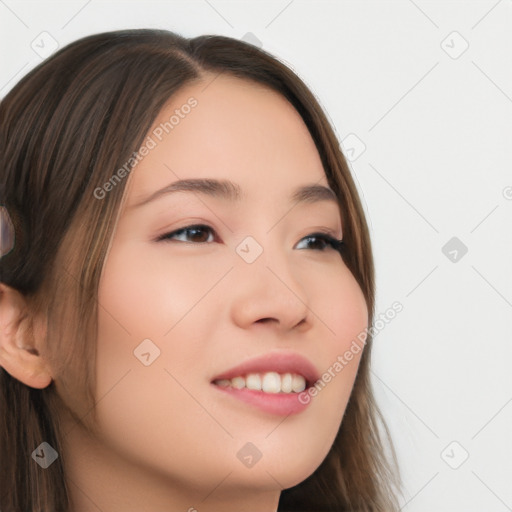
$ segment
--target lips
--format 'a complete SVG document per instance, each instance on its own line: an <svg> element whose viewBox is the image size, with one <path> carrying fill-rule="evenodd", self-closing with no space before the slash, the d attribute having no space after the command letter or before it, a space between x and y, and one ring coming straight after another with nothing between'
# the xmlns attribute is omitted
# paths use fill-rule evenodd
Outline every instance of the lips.
<svg viewBox="0 0 512 512"><path fill-rule="evenodd" d="M306 382L306 388L313 386L315 382L319 379L319 374L313 364L307 358L295 353L268 353L264 355L244 362L216 376L211 382L230 380L237 377L244 377L250 374L265 374L271 372L282 374L288 373L303 376Z"/></svg>
<svg viewBox="0 0 512 512"><path fill-rule="evenodd" d="M257 358L249 360L218 375L211 381L211 385L227 399L224 403L230 407L242 402L257 410L273 415L286 416L303 412L309 407L310 399L306 400L300 397L305 393L304 388L312 387L319 380L319 374L311 362L302 356L295 353L271 352ZM262 383L261 388L254 384L254 378L257 382L261 378ZM270 378L276 382L273 384L264 381ZM248 384L252 389L245 387L244 383Z"/></svg>

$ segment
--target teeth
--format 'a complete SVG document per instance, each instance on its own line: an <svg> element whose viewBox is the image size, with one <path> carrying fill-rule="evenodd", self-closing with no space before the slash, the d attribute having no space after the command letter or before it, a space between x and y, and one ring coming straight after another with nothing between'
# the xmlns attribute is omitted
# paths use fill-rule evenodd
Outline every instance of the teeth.
<svg viewBox="0 0 512 512"><path fill-rule="evenodd" d="M275 372L268 372L262 374L252 373L245 376L238 376L231 379L221 379L214 382L221 387L232 387L236 389L241 389L245 388L253 390L276 394L277 393L298 393L303 391L306 387L306 380L302 375L288 373L282 374Z"/></svg>
<svg viewBox="0 0 512 512"><path fill-rule="evenodd" d="M281 378L281 388L282 392L288 393L292 392L292 374L288 373L285 373Z"/></svg>
<svg viewBox="0 0 512 512"><path fill-rule="evenodd" d="M236 377L232 379L231 382L232 387L236 388L237 389L241 389L245 387L246 385L245 379L242 377Z"/></svg>
<svg viewBox="0 0 512 512"><path fill-rule="evenodd" d="M295 392L302 392L305 388L306 387L304 378L300 376L296 375L293 375L292 380L292 390Z"/></svg>
<svg viewBox="0 0 512 512"><path fill-rule="evenodd" d="M249 389L255 390L259 390L259 392L262 388L262 380L259 374L248 374L245 380L245 387Z"/></svg>
<svg viewBox="0 0 512 512"><path fill-rule="evenodd" d="M269 393L277 393L281 391L281 377L278 373L274 372L269 372L264 375L262 383L262 391Z"/></svg>

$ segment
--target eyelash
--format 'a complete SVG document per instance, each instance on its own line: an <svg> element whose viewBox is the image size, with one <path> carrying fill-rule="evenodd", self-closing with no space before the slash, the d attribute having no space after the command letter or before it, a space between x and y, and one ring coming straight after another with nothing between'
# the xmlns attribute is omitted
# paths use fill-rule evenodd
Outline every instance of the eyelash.
<svg viewBox="0 0 512 512"><path fill-rule="evenodd" d="M325 244L322 249L312 249L322 252L329 246L336 251L341 252L343 248L343 240L339 240L325 233L317 232L308 235L301 239L302 240L310 238L314 238L323 241ZM197 224L184 227L174 231L159 236L156 241L172 241L172 237L191 230L201 230L205 229L210 231L211 233L216 234L214 230L210 226L202 224ZM209 243L207 242L196 242L202 244ZM181 243L187 243L186 241Z"/></svg>

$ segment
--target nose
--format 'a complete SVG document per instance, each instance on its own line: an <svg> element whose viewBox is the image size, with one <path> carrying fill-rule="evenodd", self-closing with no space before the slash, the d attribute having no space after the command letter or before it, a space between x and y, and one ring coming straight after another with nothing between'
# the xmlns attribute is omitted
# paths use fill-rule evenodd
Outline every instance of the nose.
<svg viewBox="0 0 512 512"><path fill-rule="evenodd" d="M264 249L263 253L254 262L248 263L241 258L235 266L233 278L236 284L233 292L230 297L232 301L231 312L232 321L238 326L245 329L249 328L254 324L268 324L272 326L283 334L293 329L304 331L310 328L311 311L307 294L284 255L277 256L275 251L271 254L270 249Z"/></svg>

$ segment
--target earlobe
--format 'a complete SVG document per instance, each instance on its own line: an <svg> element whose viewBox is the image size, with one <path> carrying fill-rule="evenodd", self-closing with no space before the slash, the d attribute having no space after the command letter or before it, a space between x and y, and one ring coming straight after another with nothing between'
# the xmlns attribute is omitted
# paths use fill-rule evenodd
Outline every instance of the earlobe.
<svg viewBox="0 0 512 512"><path fill-rule="evenodd" d="M0 282L0 365L13 377L30 387L41 389L46 387L51 383L52 379L50 370L37 347L42 345L44 339L36 339L34 325L35 321L28 310L25 298L16 290Z"/></svg>

